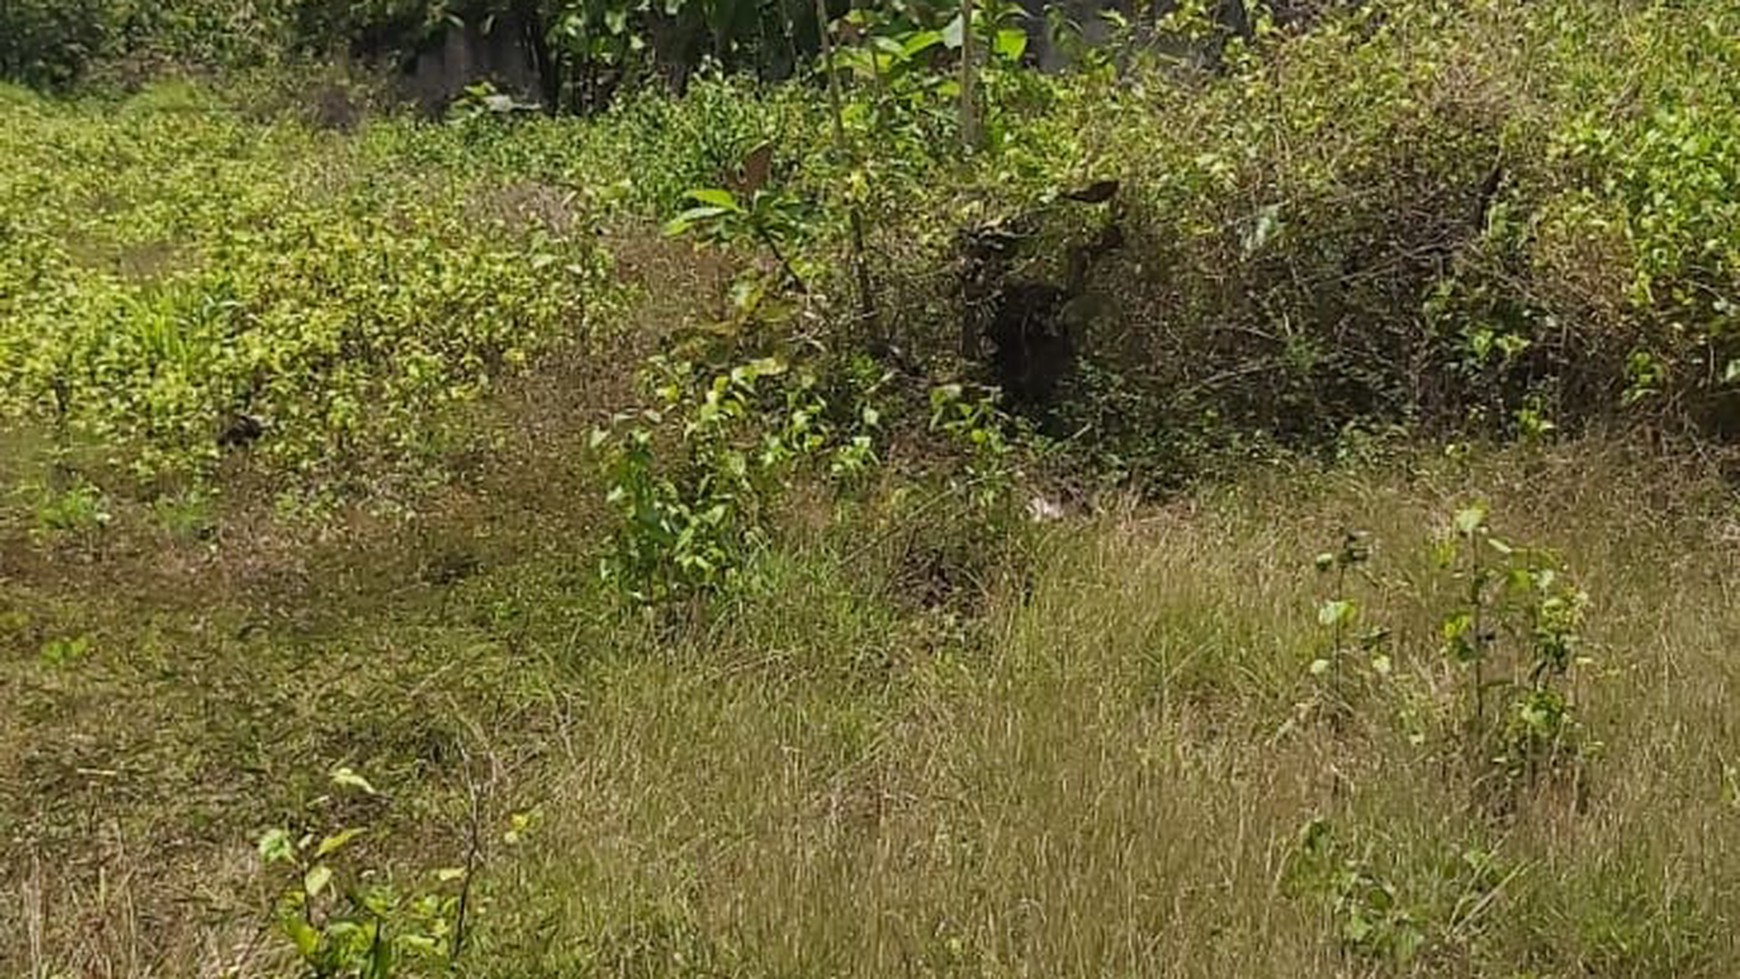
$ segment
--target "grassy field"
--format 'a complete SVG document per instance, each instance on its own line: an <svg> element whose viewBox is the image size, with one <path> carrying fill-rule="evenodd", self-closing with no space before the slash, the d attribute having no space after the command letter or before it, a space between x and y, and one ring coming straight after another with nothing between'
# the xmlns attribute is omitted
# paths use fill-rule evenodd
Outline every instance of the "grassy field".
<svg viewBox="0 0 1740 979"><path fill-rule="evenodd" d="M472 936L459 964L464 975L1726 975L1740 906L1740 794L1732 726L1735 526L1725 494L1685 470L1592 444L1556 452L1498 454L1461 473L1440 464L1265 477L1162 507L1128 506L1043 527L959 589L925 598L902 571L937 525L845 566L836 551L801 540L769 556L766 579L696 634L664 641L617 619L564 542L572 511L468 486L474 505L430 521L420 547L392 537L333 546L249 544L245 561L141 548L37 564L8 547L4 759L6 971L24 975L280 974L286 949L264 930L273 896L253 843L266 825L371 828L346 861L413 887L479 848ZM1575 787L1551 778L1494 803L1449 735L1457 673L1442 656L1435 616L1452 591L1427 551L1457 504L1478 493L1504 531L1553 548L1591 597L1577 700L1593 742ZM1316 715L1309 664L1325 644L1316 611L1326 587L1311 558L1347 526L1370 531L1370 579L1353 586L1369 617L1392 628L1392 671L1360 679L1343 722ZM1323 819L1364 889L1324 894L1296 882L1301 829ZM1406 961L1345 950L1352 907L1419 951ZM335 790L327 776L342 765L368 778L378 795Z"/></svg>
<svg viewBox="0 0 1740 979"><path fill-rule="evenodd" d="M1167 976L1730 977L1740 928L1739 502L1733 493L1740 144L1734 13L1612 1L1580 7L1400 2L1230 53L1214 72L1106 62L1053 78L986 61L984 145L962 158L948 79L912 58L846 84L839 118L815 86L699 76L685 97L630 92L597 118L496 117L470 102L439 123L383 109L374 88L341 72L158 83L129 94L0 90L0 976L955 977ZM998 366L958 353L974 292L1041 297L1012 314L1083 318L1052 405L995 398ZM1059 287L1084 242L1118 240L1086 280ZM1103 175L1122 181L1107 207L1068 200Z"/></svg>

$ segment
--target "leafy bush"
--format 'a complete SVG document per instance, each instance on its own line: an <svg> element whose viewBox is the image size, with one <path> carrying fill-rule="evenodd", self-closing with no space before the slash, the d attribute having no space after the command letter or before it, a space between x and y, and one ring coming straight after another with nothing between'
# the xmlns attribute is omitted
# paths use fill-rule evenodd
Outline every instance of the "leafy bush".
<svg viewBox="0 0 1740 979"><path fill-rule="evenodd" d="M429 875L433 879L418 887L397 886L373 870L348 867L351 846L371 831L369 826L350 826L324 835L308 832L298 836L285 827L273 827L261 836L256 847L264 865L287 879L277 901L275 925L296 952L307 974L318 979L382 979L421 972L426 965L430 974L444 971L462 947L472 866L440 868ZM347 768L339 768L330 778L335 788L377 795L368 781Z"/></svg>
<svg viewBox="0 0 1740 979"><path fill-rule="evenodd" d="M3 134L0 370L8 414L54 418L76 433L121 446L143 473L210 471L228 426L244 414L260 424L257 455L294 469L362 450L401 457L440 452L440 437L411 421L465 402L572 328L602 297L601 257L576 228L666 222L695 188L741 205L844 337L880 319L878 343L946 381L995 379L958 356L968 320L960 269L963 234L993 227L1018 244L987 304L1067 279L1071 247L1094 222L1114 226L1126 244L1092 269L1066 307L1075 351L1049 421L1084 459L1148 485L1175 483L1216 455L1336 441L1352 430L1399 424L1547 438L1618 418L1670 423L1724 436L1737 424L1730 140L1720 135L1739 109L1728 37L1734 15L1604 3L1574 10L1409 0L1327 16L1304 34L1260 23L1209 71L1138 51L1055 77L1018 70L1022 42L994 8L981 20L984 141L969 155L959 146L957 60L942 13L859 12L839 31L839 118L814 79L761 86L739 76L697 76L681 98L645 90L586 120L471 118L445 126L374 124L352 139L242 121L209 90L158 87L107 119L55 102L9 101ZM558 200L562 227L479 222L477 200L527 185ZM1066 204L1063 192L1108 177L1118 182L1111 214ZM758 146L766 151L765 198L730 190ZM1159 28L1198 43L1216 33L1175 17Z"/></svg>
<svg viewBox="0 0 1740 979"><path fill-rule="evenodd" d="M611 428L596 432L593 443L607 472L608 499L622 518L602 571L632 601L649 606L678 603L732 588L753 556L771 540L768 513L805 466L820 464L818 475L839 480L855 479L877 461L873 441L880 418L875 408L860 399L844 413L829 401L814 368L769 355L717 371L693 363L657 358L648 366L645 383L653 404L637 413L617 415Z"/></svg>
<svg viewBox="0 0 1740 979"><path fill-rule="evenodd" d="M111 35L119 25L115 5L103 0L85 0L69 3L58 0L24 0L6 6L0 13L0 77L33 85L58 85L70 82L90 59L102 53L111 42Z"/></svg>
<svg viewBox="0 0 1740 979"><path fill-rule="evenodd" d="M0 78L43 87L62 87L117 62L130 61L149 70L153 61L177 66L238 67L281 58L293 49L296 0L174 0L146 4L135 0L17 0L0 8Z"/></svg>

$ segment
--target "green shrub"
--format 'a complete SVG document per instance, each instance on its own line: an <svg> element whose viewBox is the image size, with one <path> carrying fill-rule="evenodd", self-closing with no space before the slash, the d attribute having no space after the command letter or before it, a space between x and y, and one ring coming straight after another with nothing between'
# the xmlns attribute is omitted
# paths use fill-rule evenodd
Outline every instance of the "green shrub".
<svg viewBox="0 0 1740 979"><path fill-rule="evenodd" d="M620 519L602 569L604 577L633 602L646 606L671 605L720 593L735 586L753 559L772 539L771 513L794 480L806 472L848 483L877 463L873 438L881 418L859 390L848 405L832 404L814 365L789 363L785 357L768 355L720 369L658 357L648 365L643 384L651 403L639 412L620 414L592 440L606 474L608 497Z"/></svg>
<svg viewBox="0 0 1740 979"><path fill-rule="evenodd" d="M242 119L208 90L155 87L100 121L99 110L25 99L7 100L1 162L0 365L7 414L43 416L122 447L144 472L210 470L232 415L254 415L268 431L257 454L294 468L363 450L399 457L442 452L441 439L411 421L475 399L496 378L564 334L600 289L600 256L577 227L641 228L672 218L695 188L728 188L756 147L768 148L768 197L802 226L776 242L831 327L858 336L846 313L868 282L887 344L943 380L992 380L979 365L961 364L963 232L995 227L1019 243L986 303L1064 278L1072 242L1108 223L1124 238L1068 303L1076 354L1049 419L1078 457L1147 485L1177 483L1217 457L1338 442L1348 432L1404 425L1544 439L1618 418L1728 435L1739 429L1732 140L1723 135L1740 114L1730 37L1735 15L1605 2L1574 10L1410 0L1328 16L1304 34L1262 28L1208 72L1142 55L1056 77L1010 70L1011 45L984 66L986 141L970 155L959 149L950 49L921 23L863 15L841 46L839 129L816 79L777 85L709 74L692 79L686 96L625 92L610 110L587 120L474 118L439 127L380 122L348 138ZM561 202L563 229L508 228L478 220L477 202L519 187ZM1065 202L1063 191L1113 177L1120 187L1107 212Z"/></svg>
<svg viewBox="0 0 1740 979"><path fill-rule="evenodd" d="M19 0L0 8L0 77L40 87L63 85L75 79L90 61L109 52L127 17L123 5L107 0Z"/></svg>

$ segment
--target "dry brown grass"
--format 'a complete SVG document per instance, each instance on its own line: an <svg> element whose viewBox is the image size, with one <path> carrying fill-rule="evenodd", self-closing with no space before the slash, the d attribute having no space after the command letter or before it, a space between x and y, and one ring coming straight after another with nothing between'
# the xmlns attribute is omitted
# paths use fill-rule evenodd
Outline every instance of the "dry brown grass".
<svg viewBox="0 0 1740 979"><path fill-rule="evenodd" d="M1176 511L1133 511L1048 538L1031 599L996 610L979 643L892 651L898 633L865 628L838 581L810 566L776 591L748 649L739 640L614 666L546 809L545 847L501 901L526 916L498 950L508 975L1497 975L1722 975L1732 954L1733 878L1733 795L1722 783L1734 670L1723 655L1740 625L1719 587L1733 560L1709 535L1709 499L1628 459L1509 458L1473 477L1334 478L1319 486L1289 482ZM1506 529L1560 550L1595 598L1589 641L1603 666L1586 691L1590 722L1606 743L1585 808L1552 787L1527 793L1509 816L1489 813L1442 744L1409 745L1389 714L1396 701L1374 694L1349 732L1290 726L1315 637L1312 553L1348 524L1371 530L1380 550L1372 604L1401 637L1399 682L1426 698L1447 698L1453 685L1434 647L1436 593L1423 546L1461 496L1488 493ZM1316 905L1284 896L1279 883L1298 829L1325 816L1356 836L1429 929L1452 930L1426 917L1451 885L1438 869L1472 847L1492 851L1511 872L1480 916L1415 963L1389 966L1339 955ZM884 685L853 684L854 664L892 659L903 664Z"/></svg>
<svg viewBox="0 0 1740 979"><path fill-rule="evenodd" d="M351 552L308 558L314 580L343 575L268 616L250 592L216 593L204 609L164 604L137 588L102 596L69 583L4 582L10 613L26 609L43 637L82 625L98 638L87 661L51 670L15 629L0 686L0 853L2 972L33 976L278 975L280 949L259 929L269 899L248 847L264 824L294 818L367 820L382 832L356 859L406 875L453 863L462 848L467 772L494 758L489 819L530 808L540 814L527 844L488 846L478 930L461 972L485 976L1726 975L1740 903L1734 705L1740 610L1726 598L1734 569L1731 502L1687 467L1591 444L1553 453L1506 452L1461 475L1438 462L1357 473L1259 475L1168 507L1124 506L1039 531L1021 568L974 605L937 607L900 600L897 553L840 566L818 540L770 559L765 580L700 632L663 644L602 613L582 557L554 535L559 504L514 521L522 499L486 494L450 513L450 535L491 552L470 574L345 593L370 568L414 567L411 537L370 565ZM1587 639L1600 667L1583 684L1587 720L1606 747L1590 764L1587 801L1543 789L1501 813L1484 806L1441 741L1410 745L1394 712L1404 702L1448 703L1455 685L1431 638L1445 591L1423 548L1458 500L1486 495L1505 534L1555 548L1594 599ZM1398 635L1395 686L1365 692L1345 729L1299 720L1323 586L1309 562L1346 525L1370 531L1377 552L1359 598ZM1299 828L1328 817L1438 939L1423 958L1389 965L1340 952L1328 912L1282 886ZM1442 868L1470 848L1492 851L1506 876L1479 917L1452 927L1439 916L1460 896ZM326 772L341 762L367 772L392 800L363 811L308 810Z"/></svg>

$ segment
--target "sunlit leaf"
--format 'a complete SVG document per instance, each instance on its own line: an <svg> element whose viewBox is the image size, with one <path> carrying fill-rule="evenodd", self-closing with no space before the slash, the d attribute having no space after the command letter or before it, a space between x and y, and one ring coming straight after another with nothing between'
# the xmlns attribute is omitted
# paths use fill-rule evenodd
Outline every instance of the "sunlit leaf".
<svg viewBox="0 0 1740 979"><path fill-rule="evenodd" d="M343 787L356 789L370 795L378 794L377 790L363 777L348 767L340 767L332 772L330 777L333 784Z"/></svg>
<svg viewBox="0 0 1740 979"><path fill-rule="evenodd" d="M910 58L931 48L944 43L944 33L934 30L918 31L911 35L899 48L904 57ZM957 41L949 46L958 48L958 37Z"/></svg>
<svg viewBox="0 0 1740 979"><path fill-rule="evenodd" d="M739 213L742 209L735 195L729 190L722 188L701 188L688 191L686 197L701 204L712 206Z"/></svg>
<svg viewBox="0 0 1740 979"><path fill-rule="evenodd" d="M258 843L258 853L266 863L294 861L296 850L295 843L288 831L282 828L273 828L264 833Z"/></svg>
<svg viewBox="0 0 1740 979"><path fill-rule="evenodd" d="M1465 537L1471 536L1484 526L1487 516L1487 509L1484 504L1475 504L1457 511L1453 519L1453 524L1457 533Z"/></svg>
<svg viewBox="0 0 1740 979"><path fill-rule="evenodd" d="M1324 602L1320 608L1318 616L1320 624L1327 626L1337 626L1346 624L1353 619L1355 612L1355 606L1351 601L1337 599Z"/></svg>
<svg viewBox="0 0 1740 979"><path fill-rule="evenodd" d="M945 46L951 50L961 48L964 40L964 29L962 17L958 14L941 30L941 38Z"/></svg>
<svg viewBox="0 0 1740 979"><path fill-rule="evenodd" d="M689 208L665 224L664 231L669 236L679 236L699 225L717 218L728 213L732 213L732 209L713 206Z"/></svg>
<svg viewBox="0 0 1740 979"><path fill-rule="evenodd" d="M315 860L324 857L342 848L352 840L366 832L366 828L347 828L322 839L316 849L314 855Z"/></svg>
<svg viewBox="0 0 1740 979"><path fill-rule="evenodd" d="M291 940L301 955L306 959L312 958L319 949L321 934L299 915L285 915L280 920L280 927Z"/></svg>

